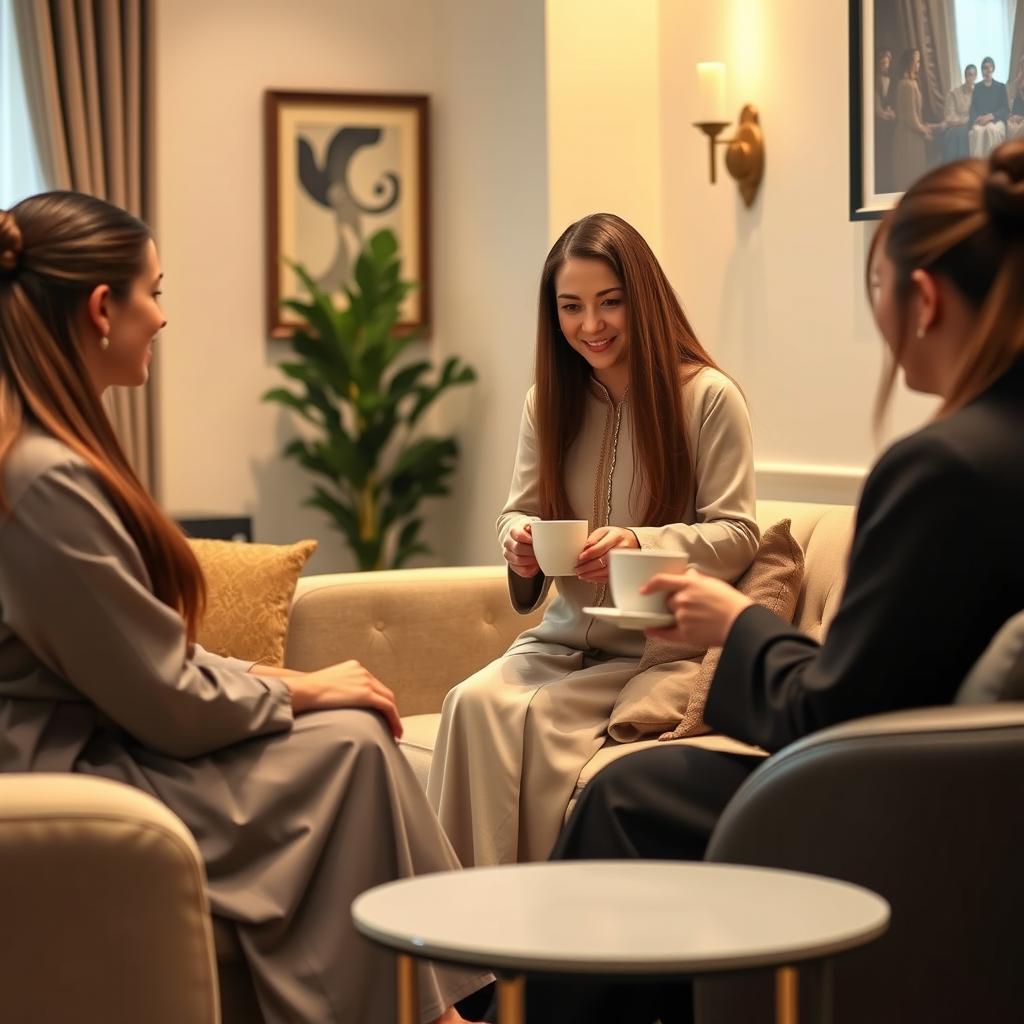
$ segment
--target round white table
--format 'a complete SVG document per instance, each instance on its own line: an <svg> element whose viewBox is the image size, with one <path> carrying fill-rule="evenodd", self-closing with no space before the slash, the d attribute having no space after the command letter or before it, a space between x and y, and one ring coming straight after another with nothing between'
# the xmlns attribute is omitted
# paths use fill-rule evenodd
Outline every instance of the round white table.
<svg viewBox="0 0 1024 1024"><path fill-rule="evenodd" d="M797 1022L797 963L821 960L870 942L888 928L890 905L877 894L848 883L802 873L722 864L648 861L579 861L518 865L439 873L384 884L359 896L351 907L357 929L371 940L398 952L398 1024L419 1024L415 958L488 968L498 973L498 1004L501 1024L523 1024L525 972L635 976L690 976L766 967L776 967L776 1019L781 1024Z"/></svg>

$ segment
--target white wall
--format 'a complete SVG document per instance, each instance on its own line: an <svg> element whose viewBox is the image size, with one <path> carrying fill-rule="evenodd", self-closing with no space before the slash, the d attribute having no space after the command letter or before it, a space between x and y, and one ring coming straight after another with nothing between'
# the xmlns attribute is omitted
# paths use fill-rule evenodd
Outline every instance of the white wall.
<svg viewBox="0 0 1024 1024"><path fill-rule="evenodd" d="M494 519L507 496L524 396L532 380L537 286L547 243L547 168L545 99L544 0L443 0L436 28L444 46L438 53L435 152L437 323L438 355L459 354L478 369L479 381L469 389L451 393L444 402L438 422L458 429L462 451L453 499L437 506L432 518L445 560L456 565L499 562Z"/></svg>
<svg viewBox="0 0 1024 1024"><path fill-rule="evenodd" d="M543 38L542 0L510 5L491 0L375 0L371 5L355 0L178 0L159 5L157 28L157 225L166 278L165 292L169 326L162 335L159 374L161 500L172 512L252 513L258 540L281 542L312 535L322 544L309 569L324 572L352 565L321 513L300 508L309 477L278 454L291 429L286 413L257 401L261 392L281 381L272 364L285 353L265 338L264 299L262 96L265 88L431 93L433 106L433 217L436 329L425 349L437 357L456 352L478 367L482 382L439 413L438 422L457 424L467 450L455 502L435 518L444 561L494 561L493 518L507 487L533 329L533 263L546 241Z"/></svg>
<svg viewBox="0 0 1024 1024"><path fill-rule="evenodd" d="M661 105L658 54L660 0L549 0L547 7L547 75L549 206L550 234L553 242L570 223L593 212L615 212L633 224L656 250L661 245L663 224L661 168Z"/></svg>
<svg viewBox="0 0 1024 1024"><path fill-rule="evenodd" d="M876 455L869 420L882 352L863 294L863 266L872 226L848 222L847 0L598 0L593 1L407 0L294 0L287 8L272 0L182 0L158 7L158 214L170 325L163 338L160 382L163 499L173 511L253 512L259 539L278 542L313 535L323 542L311 570L343 569L351 564L321 515L299 507L309 479L278 454L291 429L285 414L256 400L278 377L271 365L281 354L263 336L262 92L266 87L430 93L432 97L433 248L435 332L426 349L438 359L456 352L478 368L480 383L443 401L434 423L457 430L464 449L453 500L434 506L431 532L444 562L495 562L492 520L506 493L523 395L532 375L537 276L551 237L580 212L600 207L621 211L650 237L705 342L749 394L763 495L852 500L863 469ZM706 139L696 130L695 63L709 58L727 61L730 108L758 103L767 140L767 170L761 194L749 212L724 172L715 188L708 183ZM900 394L894 408L894 430L912 427L932 409L932 402ZM574 69L588 88L572 88Z"/></svg>
<svg viewBox="0 0 1024 1024"><path fill-rule="evenodd" d="M751 406L762 496L852 501L861 472L877 454L869 421L883 353L864 295L864 264L873 224L849 223L847 0L717 0L713 3L667 0L661 4L662 151L664 264L706 345L744 387ZM765 180L754 207L747 211L721 160L718 185L708 183L707 140L691 123L702 118L696 102L696 62L715 59L726 61L729 105L737 117L744 102L760 107L767 157ZM933 401L898 393L892 416L892 430L908 429L932 410Z"/></svg>

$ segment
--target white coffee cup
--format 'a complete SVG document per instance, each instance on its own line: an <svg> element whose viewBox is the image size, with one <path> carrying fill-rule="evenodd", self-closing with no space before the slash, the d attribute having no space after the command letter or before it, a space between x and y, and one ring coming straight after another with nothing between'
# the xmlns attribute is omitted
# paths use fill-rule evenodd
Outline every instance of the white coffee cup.
<svg viewBox="0 0 1024 1024"><path fill-rule="evenodd" d="M543 573L549 577L575 575L575 568L578 563L578 557L586 542L589 532L588 520L549 520L531 522L531 530L535 556Z"/></svg>
<svg viewBox="0 0 1024 1024"><path fill-rule="evenodd" d="M667 593L663 592L641 595L638 589L660 572L680 574L686 571L689 561L683 554L661 551L618 548L610 551L610 587L615 606L623 611L653 613L666 612Z"/></svg>

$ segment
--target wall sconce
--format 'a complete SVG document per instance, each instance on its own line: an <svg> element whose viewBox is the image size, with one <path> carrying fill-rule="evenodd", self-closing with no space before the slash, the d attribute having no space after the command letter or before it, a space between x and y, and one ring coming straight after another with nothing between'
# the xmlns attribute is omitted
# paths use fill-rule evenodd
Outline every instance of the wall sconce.
<svg viewBox="0 0 1024 1024"><path fill-rule="evenodd" d="M717 138L732 122L722 120L725 110L724 63L699 63L697 67L701 109L713 114L713 119L694 123L709 138L710 182L716 184L716 146L726 145L726 167L737 183L745 204L749 208L754 202L763 176L764 164L764 142L757 109L753 104L747 104L742 109L736 134L727 140Z"/></svg>

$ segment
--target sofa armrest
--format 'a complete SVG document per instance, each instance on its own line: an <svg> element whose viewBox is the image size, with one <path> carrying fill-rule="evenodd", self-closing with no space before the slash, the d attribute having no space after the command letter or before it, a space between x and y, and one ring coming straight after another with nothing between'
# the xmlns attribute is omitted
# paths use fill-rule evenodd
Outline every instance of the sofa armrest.
<svg viewBox="0 0 1024 1024"><path fill-rule="evenodd" d="M219 1017L216 969L203 866L193 837L169 810L146 794L117 783L81 775L0 773L0 918L5 939L0 965L3 1019L13 1021L74 1021L113 1024L215 1024Z"/></svg>
<svg viewBox="0 0 1024 1024"><path fill-rule="evenodd" d="M836 964L837 1020L903 1021L908 1020L1013 1019L1024 1002L1024 978L1018 968L1016 952L1024 901L1019 872L1024 796L1024 704L925 708L882 715L842 724L801 740L768 759L737 792L720 819L708 848L708 859L806 871L859 883L883 895L893 907L892 928L881 940ZM701 1022L761 1018L753 1007L725 999L740 986L704 986Z"/></svg>
<svg viewBox="0 0 1024 1024"><path fill-rule="evenodd" d="M541 619L544 610L520 616L511 608L504 566L432 568L310 576L300 579L292 604L284 665L303 671L350 659L357 659L394 690L403 715L437 712L449 688L501 655L519 633Z"/></svg>

